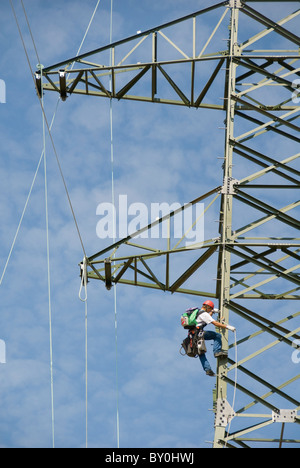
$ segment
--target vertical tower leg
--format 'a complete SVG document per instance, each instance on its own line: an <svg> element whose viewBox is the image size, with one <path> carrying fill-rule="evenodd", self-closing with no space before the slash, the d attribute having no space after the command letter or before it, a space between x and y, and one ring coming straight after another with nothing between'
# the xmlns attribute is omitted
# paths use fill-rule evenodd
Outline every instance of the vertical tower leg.
<svg viewBox="0 0 300 468"><path fill-rule="evenodd" d="M231 13L230 29L229 50L230 52L227 64L226 91L226 129L225 140L224 163L224 178L222 191L222 195L220 219L220 229L221 243L220 247L218 268L217 295L219 298L219 307L226 323L229 323L229 310L228 305L230 297L230 270L231 254L226 247L228 242L232 241L232 204L233 206L232 164L233 148L231 142L234 137L234 127L235 103L232 96L235 91L236 73L237 66L233 61L233 56L238 54L238 46L237 42L239 9L236 5L236 2L232 2ZM227 357L218 358L217 367L217 378L216 395L217 401L223 400L227 398L227 384L223 377L227 375ZM215 429L214 448L223 447L219 440L224 439L226 427L215 425ZM223 350L228 350L228 330L222 329L223 341L222 346ZM220 406L216 404L216 409Z"/></svg>

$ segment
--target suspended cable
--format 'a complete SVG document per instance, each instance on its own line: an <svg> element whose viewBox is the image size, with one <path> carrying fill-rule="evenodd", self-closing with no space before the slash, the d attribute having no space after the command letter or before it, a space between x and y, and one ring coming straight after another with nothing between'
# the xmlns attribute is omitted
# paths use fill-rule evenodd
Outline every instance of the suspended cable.
<svg viewBox="0 0 300 468"><path fill-rule="evenodd" d="M43 133L44 147L34 179L27 199L13 244L0 282L2 282L23 219L42 159L44 158L45 186L46 222L47 236L47 253L48 275L49 309L50 339L50 357L51 379L51 396L52 418L52 430L53 448L54 446L54 418L53 365L52 332L51 302L50 261L49 232L48 204L47 185L47 170L45 140L45 129L47 128L61 176L68 200L77 231L84 255L84 272L83 276L84 280L85 298L80 298L85 304L85 390L86 396L85 401L86 423L86 449L88 446L88 349L88 321L87 298L87 275L86 271L87 265L86 261L87 259L84 246L75 214L56 149L51 131L60 99L58 99L55 113L50 126L49 126L45 112L43 98L39 98L43 116ZM36 83L24 40L13 4L12 0L10 2L30 70L36 88ZM97 0L97 3L77 53L79 55L98 8L101 0ZM27 24L36 54L39 65L40 60L24 4L22 0L21 1ZM111 131L111 163L113 168L113 140ZM119 446L119 417L117 416L118 448ZM113 2L111 2L111 38L112 36L112 20ZM113 169L112 171L112 196L114 201ZM115 326L117 329L116 312L116 293L115 296ZM111 130L112 128L112 105L111 107ZM41 79L42 77L42 65L40 65ZM71 65L71 70L74 66L75 62Z"/></svg>
<svg viewBox="0 0 300 468"><path fill-rule="evenodd" d="M80 290L79 295L80 300L85 303L85 444L86 450L88 447L88 298L87 285L88 281L87 272L87 258L85 255L82 265L82 278ZM77 56L79 55L84 43L97 11L101 0L98 0L87 28L82 41L77 52ZM85 291L85 295L83 299L81 295L83 287ZM75 64L74 61L70 69L72 70Z"/></svg>
<svg viewBox="0 0 300 468"><path fill-rule="evenodd" d="M16 232L15 236L14 236L10 250L0 279L0 286L1 286L15 246L23 221L29 202L35 183L39 170L42 161L44 157L44 152L42 151L37 167L24 207ZM96 13L101 0L98 0L90 21L76 55L77 56L79 55L83 46L91 25ZM37 58L39 64L40 62L39 55L34 39L25 7L22 0L21 1L24 13L28 27L32 40ZM52 130L56 116L59 103L61 101L60 96L57 101L55 110L53 114L52 120L50 126L50 130ZM75 62L71 65L71 70L73 69Z"/></svg>
<svg viewBox="0 0 300 468"><path fill-rule="evenodd" d="M47 165L46 146L46 136L45 113L42 112L42 131L43 147L42 156L40 160L41 161L43 156L44 166L44 183L45 205L46 238L47 264L47 273L48 295L48 309L49 331L49 346L50 368L50 383L51 405L51 416L52 438L52 447L55 448L55 428L54 405L54 390L53 367L53 350L52 327L52 314L51 291L51 281L50 258L49 224L48 199ZM38 62L39 64L40 62L39 56L30 25L23 0L21 0L22 7L35 51ZM44 105L43 94L41 100L41 106L43 112ZM51 123L53 123L53 118ZM39 162L38 169L40 164Z"/></svg>
<svg viewBox="0 0 300 468"><path fill-rule="evenodd" d="M52 443L53 449L55 444L54 417L54 393L53 388L54 384L53 373L53 357L52 334L52 324L51 301L51 297L50 292L51 288L50 284L50 272L49 249L48 221L48 209L46 208L46 218L47 240L47 255L48 277L49 317L49 327L50 349L50 368L51 390L51 409L52 431ZM47 171L46 167L45 144L41 154L26 201L24 207L16 232L10 250L0 281L0 286L1 286L7 270L21 227L29 202L35 183L43 159L45 163L45 176ZM46 206L47 208L47 181L45 178L45 192ZM51 123L50 128L52 128L56 113L56 109ZM45 143L44 132L44 122L43 124L43 139Z"/></svg>
<svg viewBox="0 0 300 468"><path fill-rule="evenodd" d="M41 63L39 57L39 56L35 42L30 25L28 17L26 11L23 1L24 0L21 0L21 4L23 9L24 14L28 28L31 38L34 48L37 59L39 64Z"/></svg>
<svg viewBox="0 0 300 468"><path fill-rule="evenodd" d="M19 33L24 50L35 88L37 91L38 96L43 115L44 115L45 123L50 139L59 170L69 204L73 218L76 228L79 239L84 255L86 255L84 246L82 238L71 200L70 196L65 179L60 162L60 161L52 135L52 133L48 121L44 108L41 97L39 96L36 84L35 77L32 67L30 63L29 57L22 33L13 4L12 0L10 2L13 13ZM42 76L42 69L41 74Z"/></svg>
<svg viewBox="0 0 300 468"><path fill-rule="evenodd" d="M115 332L115 346L116 362L115 366L116 372L116 418L117 440L117 448L120 448L120 435L119 412L119 397L118 356L118 332L117 309L117 287L115 283L114 290L114 310ZM111 97L110 102L110 149L111 171L112 204L115 207L115 199L114 176L114 151L113 128L113 103ZM112 44L113 32L113 0L111 0L110 23L110 44ZM115 220L113 216L113 243L115 243L116 237L116 229ZM110 91L112 91L112 76L110 76ZM112 66L112 49L110 55L110 66ZM115 255L114 253L113 259Z"/></svg>
<svg viewBox="0 0 300 468"><path fill-rule="evenodd" d="M98 0L95 8L89 23L88 25L85 33L81 43L80 45L77 53L76 56L78 56L83 46L88 33L93 21L99 6L101 0ZM75 61L72 65L71 69L73 69Z"/></svg>
<svg viewBox="0 0 300 468"><path fill-rule="evenodd" d="M63 183L67 196L81 245L86 259L85 250L67 187L62 170L52 135L51 131L55 118L60 98L57 102L56 109L49 127L44 108L43 95L39 99L41 107L43 120L43 150L39 162L21 218L0 282L1 285L11 256L16 242L17 238L29 201L42 160L44 159L45 195L46 227L47 253L48 290L49 327L50 355L50 370L51 392L51 410L52 432L52 446L55 447L54 400L53 358L52 321L51 292L50 259L49 226L48 201L47 167L46 152L46 126L48 131ZM85 363L86 375L85 379L86 405L86 447L88 447L88 396L87 392L88 388L87 371L87 289L86 289L87 281L85 281L85 292L86 290L85 302ZM28 64L35 87L36 85L33 72L26 47L16 14L12 0L10 0L11 6L16 23L23 46ZM33 44L38 62L40 64L40 60L24 4L21 0L22 7ZM101 0L98 0L92 16L83 39L78 50L77 54L79 54L98 8ZM43 78L42 69L42 65L40 65L41 79ZM85 264L85 272L86 270L86 262Z"/></svg>
<svg viewBox="0 0 300 468"><path fill-rule="evenodd" d="M35 183L39 170L42 161L44 157L44 151L43 149L33 179L22 213L12 244L9 252L8 257L3 270L0 280L0 287L2 283L11 257L13 252L22 223L26 212L27 208ZM24 5L22 0L22 5L30 33L35 50L36 55L39 63L40 63L38 52L36 47L30 26L28 18ZM58 104L57 102L56 108L54 112L50 126L50 130L52 129L56 115Z"/></svg>
<svg viewBox="0 0 300 468"><path fill-rule="evenodd" d="M32 183L25 204L15 235L9 252L8 257L5 264L0 280L0 286L1 286L6 273L7 268L15 246L20 229L24 218L34 185L38 174L41 163L43 159L44 153L42 152L36 171L34 175Z"/></svg>

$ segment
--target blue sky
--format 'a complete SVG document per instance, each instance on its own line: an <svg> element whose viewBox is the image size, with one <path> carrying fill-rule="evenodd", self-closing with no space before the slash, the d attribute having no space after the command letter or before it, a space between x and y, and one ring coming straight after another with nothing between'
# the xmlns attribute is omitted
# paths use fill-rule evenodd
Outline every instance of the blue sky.
<svg viewBox="0 0 300 468"><path fill-rule="evenodd" d="M213 438L212 392L215 380L205 376L198 361L180 356L179 349L185 334L180 325L180 314L203 299L165 294L129 287L117 286L119 419L120 418L120 447L208 447ZM0 447L52 447L47 268L44 181L44 169L41 165L9 265L1 285L0 339L6 342L6 364L0 365ZM185 203L221 184L223 143L223 113L121 101L113 103L113 116L115 193L128 195L128 203L140 202L150 206L151 202ZM83 256L80 244L50 142L47 137L47 173L48 177L54 389L55 443L57 447L85 447L85 307L78 297L80 284L78 264ZM6 82L6 104L0 104L1 157L0 162L0 200L1 228L0 269L2 273L42 151L42 114L9 2L2 0L0 10L0 78ZM92 255L109 243L96 237L97 205L111 201L111 179L109 101L73 96L65 102L59 104L53 129L53 135L87 254ZM88 437L90 447L117 447L116 416L117 406L114 295L97 282L90 282L88 290ZM96 0L58 1L24 0L41 63L50 65L76 54L96 4ZM196 0L114 0L113 39L117 40L198 10L216 2ZM82 51L92 50L109 42L110 0L102 0ZM291 351L287 347L279 357L269 356L267 373L273 366L281 366L282 378L294 369L290 357ZM27 30L20 2L14 1L33 69L38 63ZM198 275L203 288L215 289L215 268L209 262L207 269ZM206 236L210 237L217 229L218 209L216 205L205 217ZM50 122L57 103L57 95L46 94L45 109ZM241 335L251 332L234 316L233 321ZM280 18L286 14L278 3L272 13ZM279 320L285 312L281 303L273 314ZM227 38L227 25L223 24L218 39ZM211 25L202 23L204 38ZM192 420L195 430L186 430ZM257 346L265 345L261 335ZM210 361L215 365L209 345Z"/></svg>

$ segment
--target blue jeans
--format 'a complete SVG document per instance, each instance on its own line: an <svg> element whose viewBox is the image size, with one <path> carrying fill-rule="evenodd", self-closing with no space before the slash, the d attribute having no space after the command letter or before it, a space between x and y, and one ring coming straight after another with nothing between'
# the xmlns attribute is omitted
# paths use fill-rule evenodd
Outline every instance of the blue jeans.
<svg viewBox="0 0 300 468"><path fill-rule="evenodd" d="M221 351L222 345L222 339L221 334L218 333L213 331L204 331L204 337L205 341L207 341L214 340L213 347L213 352L214 354L220 351ZM205 372L211 370L211 367L208 360L207 359L206 354L201 354L199 357L200 361Z"/></svg>

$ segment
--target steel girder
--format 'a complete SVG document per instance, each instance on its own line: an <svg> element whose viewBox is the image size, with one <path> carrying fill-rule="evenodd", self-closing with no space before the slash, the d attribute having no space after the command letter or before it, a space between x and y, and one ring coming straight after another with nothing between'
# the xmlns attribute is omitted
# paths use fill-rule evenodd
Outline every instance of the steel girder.
<svg viewBox="0 0 300 468"><path fill-rule="evenodd" d="M214 447L255 447L259 444L274 445L300 444L299 438L283 436L289 425L299 426L299 393L297 385L300 376L297 361L300 332L297 303L299 299L300 277L299 201L297 195L300 186L299 153L299 92L297 84L300 74L299 37L294 26L299 20L299 9L279 19L271 19L249 3L271 5L277 2L255 0L249 1L232 0L222 2L179 19L38 71L35 76L38 94L48 91L58 92L63 101L73 94L140 101L222 111L225 115L225 145L222 183L190 203L162 216L154 222L86 259L86 279L103 281L109 290L116 283L145 287L177 293L216 298L226 323L238 317L243 325L237 343L230 341L227 332L223 334L223 347L229 351L229 358L218 358L217 382L214 394L215 428ZM199 243L183 245L187 232L176 244L172 238L172 223L186 211L205 201L206 208L193 225L219 201L219 231L214 236ZM199 288L202 266L214 262L216 274L216 288ZM183 23L190 23L190 50L185 50L170 31ZM198 44L197 33L202 20L215 18L211 34L203 44ZM224 49L213 48L219 29L225 22L229 23L228 47ZM166 226L167 236L152 245L147 234ZM275 365L278 354L286 357L287 366L271 373L269 362ZM184 270L174 272L173 257L186 259ZM228 390L232 387L236 396L234 409L230 406ZM256 32L243 38L241 23ZM166 42L172 51L169 57L164 56L161 45ZM244 300L257 299L254 310L244 304ZM172 78L173 70L182 71L183 80ZM230 356L235 354L236 346L242 355L237 361ZM200 71L209 70L204 81L198 78ZM270 302L273 309L281 308L281 314L270 313Z"/></svg>

